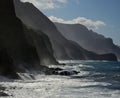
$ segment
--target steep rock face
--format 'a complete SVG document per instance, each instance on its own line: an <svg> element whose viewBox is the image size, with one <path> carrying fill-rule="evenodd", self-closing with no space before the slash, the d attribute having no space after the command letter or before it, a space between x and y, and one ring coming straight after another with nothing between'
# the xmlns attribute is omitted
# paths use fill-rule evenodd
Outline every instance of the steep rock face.
<svg viewBox="0 0 120 98"><path fill-rule="evenodd" d="M14 7L13 0L1 0L0 3L0 69L2 73L0 73L0 74L4 74L9 70L7 69L11 69L12 74L13 73L16 71L22 71L22 69L21 69L22 67L24 72L24 68L34 68L41 65L51 64L55 64L57 63L53 56L53 53L50 42L46 35L42 34L41 30L40 33L41 31L41 35L36 33L33 32L35 31L30 30L24 26L23 25L21 21L16 17ZM30 44L29 40L33 41ZM38 66L35 66L36 65Z"/></svg>
<svg viewBox="0 0 120 98"><path fill-rule="evenodd" d="M4 49L2 49L4 50L0 49L0 75L1 75L11 78L18 78L18 75L16 73L16 69L13 62L13 59L8 55L6 50Z"/></svg>
<svg viewBox="0 0 120 98"><path fill-rule="evenodd" d="M87 59L93 60L97 58L101 60L99 57L100 57L100 56L92 52L90 52L82 48L76 43L66 39L57 29L53 23L42 13L30 3L26 2L28 3L23 3L18 0L14 0L16 12L17 15L24 23L25 24L29 27L34 29L35 30L39 33L38 31L41 30L46 34L47 34L50 39L51 43L52 41L53 50L54 48L54 53L57 59L78 59L89 60ZM87 54L91 54L91 56L90 56ZM96 57L96 58L94 58L92 57ZM95 56L98 56L98 58L97 57ZM116 58L115 59L116 61Z"/></svg>
<svg viewBox="0 0 120 98"><path fill-rule="evenodd" d="M78 54L79 56L81 53L81 58L79 59L84 60L102 60L113 61L117 61L117 59L116 55L111 53L105 54L100 54L102 55L98 54L97 54L93 52L87 50L81 47L79 47L79 45L75 42L72 41L70 42L74 44L74 47L78 47L76 48L78 49L82 52L79 53L76 49L76 51Z"/></svg>
<svg viewBox="0 0 120 98"><path fill-rule="evenodd" d="M31 29L24 27L24 32L26 36L28 42L33 48L34 46L37 52L38 58L39 56L40 64L43 65L58 64L58 63L54 57L53 55L53 51L51 43L47 35L46 35L42 32L40 31L36 32Z"/></svg>
<svg viewBox="0 0 120 98"><path fill-rule="evenodd" d="M106 38L103 36L94 32L91 30L89 30L84 26L80 24L67 24L55 23L55 24L58 29L62 34L64 36L68 39L70 39L76 42L84 48L90 51L91 51L101 54L108 53L112 53L117 54L115 55L119 58L117 59L120 59L120 48L114 44L111 38Z"/></svg>
<svg viewBox="0 0 120 98"><path fill-rule="evenodd" d="M0 18L0 48L2 49L6 49L7 52L10 57L12 57L15 64L19 63L25 60L26 56L25 58L24 52L25 53L27 52L27 48L31 46L29 45L28 45L24 36L23 27L22 23L15 15L14 9L13 2L12 0L4 0L0 1L0 15L1 13Z"/></svg>
<svg viewBox="0 0 120 98"><path fill-rule="evenodd" d="M66 59L64 58L68 59L69 57L67 53L64 51L66 51L64 45L65 47L64 42L66 42L66 40L59 32L51 21L36 8L30 3L21 3L20 0L14 0L15 4L16 13L18 17L22 20L24 24L31 28L32 28L37 31L41 30L42 31L46 34L47 34L50 39L51 43L52 41L53 50L54 48L54 53L57 58L58 59L62 59L60 58ZM69 44L70 43L66 44L69 45ZM56 37L57 35L57 39Z"/></svg>

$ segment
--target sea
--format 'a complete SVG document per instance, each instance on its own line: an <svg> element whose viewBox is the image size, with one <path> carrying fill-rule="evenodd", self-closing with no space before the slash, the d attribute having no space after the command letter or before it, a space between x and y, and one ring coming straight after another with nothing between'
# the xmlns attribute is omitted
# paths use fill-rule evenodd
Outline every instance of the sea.
<svg viewBox="0 0 120 98"><path fill-rule="evenodd" d="M84 92L82 95L81 93L82 97L83 98L100 98L98 97L103 98L105 97L110 98L120 98L120 62L108 61L87 61L73 60L71 60L66 61L60 61L60 63L65 63L67 65L65 69L70 70L75 70L80 72L79 74L71 76L71 79L76 79L84 82L82 86L78 87L75 87L77 91L78 88L78 93L82 88ZM81 98L80 95L78 98L80 97Z"/></svg>
<svg viewBox="0 0 120 98"><path fill-rule="evenodd" d="M72 60L70 61L59 61L60 63L64 63L68 66L63 66L66 68L64 69L71 70L75 70L81 72L77 75L70 76L73 78L84 79L91 79L97 82L104 82L112 84L108 87L105 87L111 89L116 89L120 90L120 62L104 61L86 61Z"/></svg>
<svg viewBox="0 0 120 98"><path fill-rule="evenodd" d="M64 63L64 65L49 65L52 67L59 67L67 71L71 71L69 72L75 71L79 72L78 74L74 74L69 76L53 75L49 75L39 74L38 73L34 74L35 80L29 79L20 80L10 81L4 81L0 82L0 86L1 85L7 88L6 89L4 92L11 96L5 97L8 98L120 98L120 62L104 61L90 61L72 60L68 60L64 61L59 61L60 63ZM28 75L30 74L26 73L24 74L28 74Z"/></svg>

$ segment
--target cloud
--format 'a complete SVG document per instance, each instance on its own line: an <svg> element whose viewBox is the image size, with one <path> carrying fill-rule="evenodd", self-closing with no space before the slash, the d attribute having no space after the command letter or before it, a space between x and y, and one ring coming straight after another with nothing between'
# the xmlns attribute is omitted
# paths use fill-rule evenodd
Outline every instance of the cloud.
<svg viewBox="0 0 120 98"><path fill-rule="evenodd" d="M48 17L51 21L60 23L69 24L80 24L84 25L90 29L98 29L98 28L106 25L103 21L99 21L98 19L98 21L94 21L90 19L88 19L84 17L78 17L74 19L70 20L67 21L61 18L58 18L54 16L49 16L51 17Z"/></svg>
<svg viewBox="0 0 120 98"><path fill-rule="evenodd" d="M58 8L67 3L67 0L20 0L23 2L30 2L34 4L38 9L51 9Z"/></svg>

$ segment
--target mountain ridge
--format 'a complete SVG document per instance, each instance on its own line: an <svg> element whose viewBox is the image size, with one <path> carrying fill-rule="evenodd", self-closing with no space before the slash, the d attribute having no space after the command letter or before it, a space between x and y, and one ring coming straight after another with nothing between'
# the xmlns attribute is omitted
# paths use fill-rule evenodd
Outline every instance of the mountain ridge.
<svg viewBox="0 0 120 98"><path fill-rule="evenodd" d="M52 44L53 50L54 50L54 54L57 59L63 59L61 60L68 59L96 59L92 57L92 55L97 56L99 56L95 58L100 59L101 56L95 53L88 51L84 49L76 43L67 39L61 34L53 23L41 12L32 4L27 2L25 3L23 3L18 0L14 0L16 12L16 15L22 20L24 24L33 29L36 31L42 30L40 31L42 31L49 37ZM90 53L91 55L91 56L89 55ZM108 59L110 59L109 56Z"/></svg>
<svg viewBox="0 0 120 98"><path fill-rule="evenodd" d="M112 39L111 38L107 38L102 35L95 32L91 30L87 29L88 28L80 24L66 24L58 23L54 23L58 29L60 32L61 30L62 35L66 37L68 39L72 40L76 42L84 48L90 51L92 51L99 54L112 53L116 54L118 58L119 60L120 58L120 48L116 45L114 44Z"/></svg>

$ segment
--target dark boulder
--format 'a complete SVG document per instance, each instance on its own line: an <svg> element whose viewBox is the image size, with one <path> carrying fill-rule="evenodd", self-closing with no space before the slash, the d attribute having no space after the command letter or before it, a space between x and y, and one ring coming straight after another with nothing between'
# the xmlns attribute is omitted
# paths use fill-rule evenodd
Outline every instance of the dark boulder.
<svg viewBox="0 0 120 98"><path fill-rule="evenodd" d="M63 71L65 70L61 71L60 70L59 75L63 75L68 76L77 74L80 73L74 70L71 71L67 70Z"/></svg>
<svg viewBox="0 0 120 98"><path fill-rule="evenodd" d="M9 95L3 92L0 92L0 97L8 97Z"/></svg>
<svg viewBox="0 0 120 98"><path fill-rule="evenodd" d="M8 94L4 92L6 88L7 87L4 87L0 85L0 97L8 97L9 95Z"/></svg>

